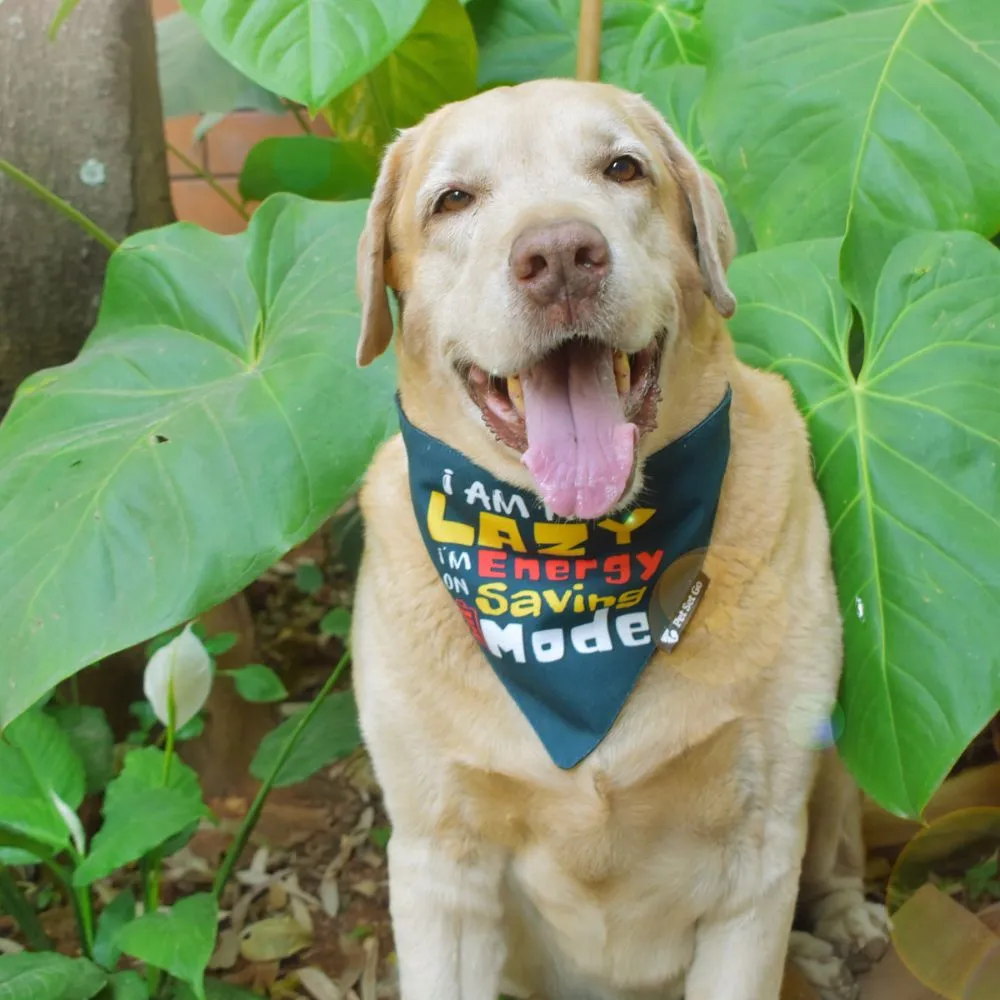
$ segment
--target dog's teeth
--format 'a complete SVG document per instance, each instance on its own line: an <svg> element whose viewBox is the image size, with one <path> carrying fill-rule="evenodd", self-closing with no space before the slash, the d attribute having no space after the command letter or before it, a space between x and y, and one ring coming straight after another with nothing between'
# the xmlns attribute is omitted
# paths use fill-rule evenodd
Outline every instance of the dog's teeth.
<svg viewBox="0 0 1000 1000"><path fill-rule="evenodd" d="M509 375L507 381L507 389L510 400L519 414L523 415L524 411L524 403L522 386L518 375Z"/></svg>
<svg viewBox="0 0 1000 1000"><path fill-rule="evenodd" d="M620 351L614 351L613 362L616 384L619 394L623 395L627 395L631 387L630 363L627 353Z"/></svg>

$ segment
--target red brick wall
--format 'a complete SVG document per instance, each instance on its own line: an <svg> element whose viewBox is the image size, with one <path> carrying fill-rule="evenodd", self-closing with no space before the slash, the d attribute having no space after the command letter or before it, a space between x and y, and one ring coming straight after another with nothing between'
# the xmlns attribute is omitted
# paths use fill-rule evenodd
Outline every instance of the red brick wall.
<svg viewBox="0 0 1000 1000"><path fill-rule="evenodd" d="M209 172L239 201L237 186L239 173L247 152L261 139L274 135L302 135L301 127L292 114L275 115L249 111L233 113L213 128L203 140L195 141L194 132L199 116L186 116L167 120L165 127L166 139L202 169ZM195 222L213 231L225 234L239 232L245 227L245 222L237 212L193 170L176 157L168 154L168 163L174 209L179 220ZM159 19L180 9L177 0L151 0L154 17ZM312 126L319 134L330 134L318 122ZM247 210L252 211L254 205L248 205Z"/></svg>

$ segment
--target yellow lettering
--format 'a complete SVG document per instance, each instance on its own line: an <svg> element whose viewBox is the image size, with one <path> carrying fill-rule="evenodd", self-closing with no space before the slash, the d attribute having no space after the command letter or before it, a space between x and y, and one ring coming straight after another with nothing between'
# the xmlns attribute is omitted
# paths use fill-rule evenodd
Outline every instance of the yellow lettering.
<svg viewBox="0 0 1000 1000"><path fill-rule="evenodd" d="M522 552L526 551L517 523L512 518L485 512L480 512L479 519L479 544L484 547L496 549L501 549L506 545L515 551Z"/></svg>
<svg viewBox="0 0 1000 1000"><path fill-rule="evenodd" d="M595 611L600 607L615 607L617 599L615 595L605 595L590 594L588 597L588 606L590 611Z"/></svg>
<svg viewBox="0 0 1000 1000"><path fill-rule="evenodd" d="M469 546L473 545L475 541L475 531L473 527L458 521L449 521L445 519L446 507L446 500L445 495L437 491L431 491L431 495L427 513L427 525L429 534L434 541L441 543Z"/></svg>
<svg viewBox="0 0 1000 1000"><path fill-rule="evenodd" d="M561 601L559 598L556 591L552 590L546 590L542 592L542 597L552 610L558 612L562 612L568 605L570 599L573 595L571 590L564 591Z"/></svg>
<svg viewBox="0 0 1000 1000"><path fill-rule="evenodd" d="M545 546L539 548L539 554L564 555L585 555L585 550L583 546L588 537L588 526L584 523L553 523L539 522L534 524L534 539L539 546Z"/></svg>
<svg viewBox="0 0 1000 1000"><path fill-rule="evenodd" d="M627 608L632 607L640 603L645 593L648 588L644 587L643 588L627 591L622 594L619 598L617 608Z"/></svg>
<svg viewBox="0 0 1000 1000"><path fill-rule="evenodd" d="M629 544L632 533L648 521L655 513L654 509L638 508L629 513L622 523L611 519L604 519L597 526L614 533L617 544L624 545Z"/></svg>
<svg viewBox="0 0 1000 1000"><path fill-rule="evenodd" d="M512 595L510 607L510 614L515 617L524 617L528 616L537 617L541 614L542 608L541 598L537 591L523 590Z"/></svg>
<svg viewBox="0 0 1000 1000"><path fill-rule="evenodd" d="M507 589L507 585L501 582L480 585L475 602L480 612L487 615L498 615L506 613L508 606L508 601L504 595Z"/></svg>

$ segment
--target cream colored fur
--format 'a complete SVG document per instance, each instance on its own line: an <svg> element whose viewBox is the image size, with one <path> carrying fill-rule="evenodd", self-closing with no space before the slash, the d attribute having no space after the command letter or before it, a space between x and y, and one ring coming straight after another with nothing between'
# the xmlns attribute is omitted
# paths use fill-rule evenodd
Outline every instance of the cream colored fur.
<svg viewBox="0 0 1000 1000"><path fill-rule="evenodd" d="M518 996L571 1000L777 1000L798 897L820 921L837 952L801 934L802 962L830 998L852 995L842 961L885 937L881 914L862 903L857 792L833 756L808 750L794 721L805 712L818 720L834 701L841 665L841 626L831 570L825 514L812 479L807 433L785 381L739 363L721 315L733 309L725 275L733 241L718 191L655 112L636 96L603 85L544 81L495 91L443 109L402 135L386 156L359 254L359 288L365 308L359 360L366 363L387 347L392 333L385 284L403 294L403 329L396 344L402 400L413 422L524 490L532 484L517 455L493 439L453 369L457 357L506 372L520 368L542 334L505 276L511 241L528 223L570 215L596 224L610 243L614 266L601 333L616 347L634 352L667 327L658 427L639 444L643 458L702 419L732 385L732 451L706 568L711 583L690 627L672 656L656 653L609 737L571 772L556 768L488 665L431 565L410 506L403 443L396 436L378 451L361 496L367 536L354 616L354 677L363 730L394 829L389 848L391 905L403 1000L495 1000L502 987ZM648 185L615 186L601 175L608 158L626 151L639 157L651 175ZM443 189L460 182L477 190L477 204L452 218L433 217L429 208Z"/></svg>

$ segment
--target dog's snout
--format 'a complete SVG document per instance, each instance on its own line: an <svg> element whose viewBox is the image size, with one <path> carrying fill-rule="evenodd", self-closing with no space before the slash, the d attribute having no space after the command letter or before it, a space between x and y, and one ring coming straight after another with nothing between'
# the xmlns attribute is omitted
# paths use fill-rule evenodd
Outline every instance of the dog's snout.
<svg viewBox="0 0 1000 1000"><path fill-rule="evenodd" d="M606 239L594 225L577 219L527 228L515 239L510 256L510 266L515 282L532 301L541 306L547 306L565 298L578 301L595 296L610 268L610 250Z"/></svg>

